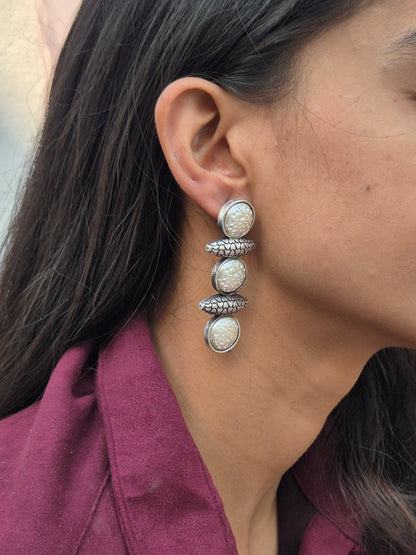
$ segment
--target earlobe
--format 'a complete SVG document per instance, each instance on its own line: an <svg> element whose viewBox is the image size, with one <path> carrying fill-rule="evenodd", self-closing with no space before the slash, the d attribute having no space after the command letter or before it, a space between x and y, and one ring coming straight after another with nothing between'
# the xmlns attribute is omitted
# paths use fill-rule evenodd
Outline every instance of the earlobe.
<svg viewBox="0 0 416 555"><path fill-rule="evenodd" d="M176 181L186 194L201 206L207 213L216 218L222 205L231 198L246 196L247 179L245 170L234 158L228 138L228 132L232 123L228 114L233 113L226 105L232 101L230 95L214 84L199 78L184 78L170 84L159 97L155 111L155 122L161 146L170 169Z"/></svg>

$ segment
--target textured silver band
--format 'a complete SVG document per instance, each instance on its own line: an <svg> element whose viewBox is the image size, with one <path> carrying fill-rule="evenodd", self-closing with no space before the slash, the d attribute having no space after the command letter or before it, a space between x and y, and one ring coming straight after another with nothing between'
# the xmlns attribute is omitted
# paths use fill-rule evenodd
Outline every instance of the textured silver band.
<svg viewBox="0 0 416 555"><path fill-rule="evenodd" d="M238 295L214 295L199 302L199 309L210 314L220 315L233 314L247 307L248 301L245 297Z"/></svg>
<svg viewBox="0 0 416 555"><path fill-rule="evenodd" d="M223 257L238 257L243 256L251 252L255 249L255 243L253 240L244 238L235 239L229 238L221 238L211 242L206 245L206 251L216 256Z"/></svg>

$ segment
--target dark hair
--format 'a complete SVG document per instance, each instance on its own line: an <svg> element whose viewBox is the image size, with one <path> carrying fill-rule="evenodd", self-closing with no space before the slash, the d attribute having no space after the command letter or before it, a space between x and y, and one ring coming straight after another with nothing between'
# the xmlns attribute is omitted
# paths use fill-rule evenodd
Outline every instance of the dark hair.
<svg viewBox="0 0 416 555"><path fill-rule="evenodd" d="M292 91L301 75L298 55L310 39L370 3L366 0L264 0L84 0L60 57L54 77L45 124L20 208L11 225L4 255L0 291L0 416L11 414L40 398L57 361L70 346L86 337L94 337L98 343L105 343L134 312L152 310L157 304L170 273L178 243L178 221L182 207L181 195L167 166L156 135L153 115L156 99L167 84L183 76L198 76L213 82L244 99L253 102L271 102ZM416 401L415 365L410 353L398 350L382 352L368 363L355 387L333 412L325 428L336 459L333 488L342 494L361 522L365 547L369 553L415 553L416 521L411 507L415 489L415 411Z"/></svg>

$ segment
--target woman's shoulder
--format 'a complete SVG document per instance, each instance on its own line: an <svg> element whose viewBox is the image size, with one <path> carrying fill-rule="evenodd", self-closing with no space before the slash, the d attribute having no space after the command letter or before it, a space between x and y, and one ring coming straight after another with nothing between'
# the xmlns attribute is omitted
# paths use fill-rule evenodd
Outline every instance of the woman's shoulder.
<svg viewBox="0 0 416 555"><path fill-rule="evenodd" d="M57 552L57 547L64 553L75 552L74 542L79 540L101 493L109 486L108 461L102 423L97 404L95 382L95 370L90 364L94 346L86 342L69 350L61 359L54 371L42 398L31 406L0 421L0 519L2 523L0 534L0 552L29 552Z"/></svg>
<svg viewBox="0 0 416 555"><path fill-rule="evenodd" d="M9 460L14 461L15 457L22 457L29 447L35 449L41 449L44 456L67 435L73 436L81 423L84 431L86 422L92 423L92 418L96 401L94 368L88 364L93 352L92 346L88 341L72 348L65 353L52 373L42 398L22 410L0 420L0 451L2 466Z"/></svg>
<svg viewBox="0 0 416 555"><path fill-rule="evenodd" d="M42 398L25 408L0 420L0 450L2 463L19 452L19 446L34 435L42 432L46 434L56 428L57 420L62 416L62 412L70 408L72 416L77 417L77 413L73 411L73 404L77 405L76 400L89 395L91 401L94 394L94 386L90 373L85 374L85 363L88 359L92 351L91 345L86 342L72 348L65 353L52 373ZM8 438L13 439L12 443L8 443ZM85 399L81 402L85 404Z"/></svg>

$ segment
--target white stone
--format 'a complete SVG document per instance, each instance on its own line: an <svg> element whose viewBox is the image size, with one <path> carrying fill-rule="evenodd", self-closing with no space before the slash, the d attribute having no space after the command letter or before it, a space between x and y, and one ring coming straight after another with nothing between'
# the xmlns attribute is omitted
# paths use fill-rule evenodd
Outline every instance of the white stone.
<svg viewBox="0 0 416 555"><path fill-rule="evenodd" d="M244 202L240 202L230 207L230 208L227 212L225 218L223 228L226 235L231 238L238 238L244 236L252 227L254 220L254 214L252 209L248 203Z"/></svg>
<svg viewBox="0 0 416 555"><path fill-rule="evenodd" d="M237 342L240 330L238 321L236 318L229 316L222 316L215 321L210 328L209 339L211 346L218 351L227 351Z"/></svg>
<svg viewBox="0 0 416 555"><path fill-rule="evenodd" d="M237 258L232 258L222 262L218 265L218 269L215 276L215 282L217 290L222 293L229 294L238 291L245 283L247 272L245 263Z"/></svg>

